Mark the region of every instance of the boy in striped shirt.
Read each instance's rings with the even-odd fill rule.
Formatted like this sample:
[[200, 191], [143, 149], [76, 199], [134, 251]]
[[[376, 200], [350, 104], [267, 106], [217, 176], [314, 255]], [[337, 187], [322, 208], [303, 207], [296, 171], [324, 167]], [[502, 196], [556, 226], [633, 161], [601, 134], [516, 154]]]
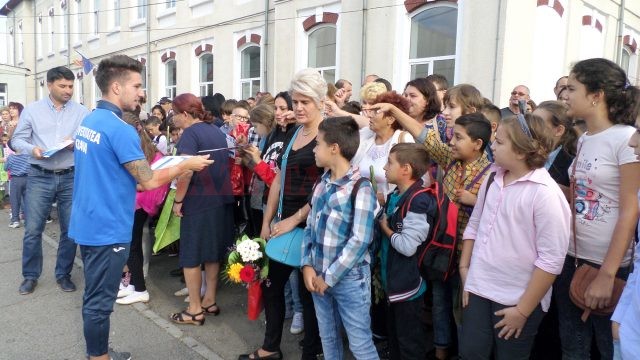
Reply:
[[27, 177], [29, 166], [28, 160], [30, 156], [26, 154], [15, 153], [9, 155], [4, 165], [4, 169], [10, 173], [10, 188], [11, 220], [9, 226], [11, 228], [16, 228], [20, 227], [20, 214], [23, 210], [23, 204], [25, 204], [25, 198], [27, 181]]

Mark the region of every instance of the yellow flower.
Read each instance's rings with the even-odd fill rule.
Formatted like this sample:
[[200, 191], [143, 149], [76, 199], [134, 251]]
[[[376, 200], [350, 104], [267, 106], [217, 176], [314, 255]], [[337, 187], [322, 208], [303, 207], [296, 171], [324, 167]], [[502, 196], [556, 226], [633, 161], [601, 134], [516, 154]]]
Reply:
[[229, 265], [228, 274], [229, 279], [233, 281], [235, 283], [239, 283], [241, 282], [240, 273], [244, 265], [237, 263]]

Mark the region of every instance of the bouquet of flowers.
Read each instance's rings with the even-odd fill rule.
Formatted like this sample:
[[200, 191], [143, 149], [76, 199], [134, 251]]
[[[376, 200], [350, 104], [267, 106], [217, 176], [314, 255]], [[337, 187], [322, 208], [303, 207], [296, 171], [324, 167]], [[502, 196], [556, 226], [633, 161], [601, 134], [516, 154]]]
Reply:
[[250, 239], [245, 235], [240, 239], [236, 243], [232, 248], [223, 274], [229, 282], [240, 284], [244, 284], [248, 290], [248, 316], [250, 320], [256, 320], [260, 313], [262, 308], [262, 294], [260, 284], [268, 277], [268, 258], [265, 253], [266, 241], [260, 238]]

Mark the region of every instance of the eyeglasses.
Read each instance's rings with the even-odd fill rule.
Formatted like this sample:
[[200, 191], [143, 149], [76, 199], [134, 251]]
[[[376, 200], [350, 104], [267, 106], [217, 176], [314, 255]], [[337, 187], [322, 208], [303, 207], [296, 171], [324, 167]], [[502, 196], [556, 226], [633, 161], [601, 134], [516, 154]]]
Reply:
[[517, 95], [521, 97], [529, 95], [527, 94], [522, 92], [512, 91], [511, 94], [513, 96]]
[[244, 116], [237, 114], [231, 114], [232, 117], [239, 119], [239, 120], [244, 122], [248, 121], [250, 117], [248, 116]]
[[366, 117], [370, 117], [375, 116], [378, 112], [377, 110], [373, 109], [364, 109], [361, 111], [361, 115]]

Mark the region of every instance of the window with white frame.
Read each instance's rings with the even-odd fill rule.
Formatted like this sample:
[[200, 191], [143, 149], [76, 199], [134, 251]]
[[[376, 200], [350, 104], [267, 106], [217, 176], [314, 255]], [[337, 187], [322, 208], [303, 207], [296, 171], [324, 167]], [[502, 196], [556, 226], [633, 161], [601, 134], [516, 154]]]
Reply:
[[0, 83], [0, 106], [5, 106], [8, 104], [7, 97], [7, 83]]
[[113, 28], [116, 28], [120, 26], [121, 19], [120, 18], [120, 8], [121, 8], [120, 4], [120, 0], [112, 0], [112, 4], [113, 8], [112, 10], [113, 14], [112, 13], [113, 23]]
[[81, 8], [81, 4], [80, 0], [72, 1], [74, 5], [71, 16], [71, 22], [73, 27], [76, 27], [72, 31], [71, 36], [72, 45], [78, 43], [81, 41], [82, 23]]
[[246, 99], [250, 97], [255, 96], [258, 91], [260, 91], [261, 81], [261, 68], [260, 64], [261, 50], [259, 46], [255, 45], [251, 45], [243, 49], [240, 54], [241, 61], [240, 78], [241, 89], [242, 95], [242, 99]]
[[172, 99], [176, 96], [177, 78], [177, 64], [175, 60], [170, 60], [165, 63], [165, 94], [168, 98]]
[[66, 50], [68, 47], [68, 24], [67, 20], [68, 14], [66, 2], [61, 2], [61, 8], [62, 16], [59, 20], [59, 25], [60, 31], [59, 38], [60, 50]]
[[165, 0], [165, 4], [167, 9], [172, 8], [174, 8], [176, 5], [176, 0]]
[[146, 19], [147, 15], [147, 0], [137, 0], [137, 18], [140, 19]]
[[99, 33], [99, 16], [98, 12], [100, 9], [100, 0], [93, 0], [93, 7], [92, 11], [93, 11], [92, 17], [93, 21], [92, 26], [93, 24], [92, 30], [92, 34], [96, 35], [96, 37]]
[[312, 30], [308, 35], [308, 67], [317, 69], [323, 76], [327, 83], [335, 83], [336, 73], [336, 27], [332, 25], [327, 26], [322, 26]]
[[213, 89], [213, 54], [209, 53], [203, 53], [199, 59], [199, 82], [200, 96], [211, 96], [214, 94]]
[[49, 54], [53, 54], [53, 45], [55, 37], [54, 36], [54, 13], [53, 9], [49, 9], [48, 26], [49, 35], [48, 48], [48, 52]]
[[621, 61], [621, 68], [628, 74], [630, 69], [631, 59], [631, 53], [630, 48], [629, 50], [627, 46], [624, 46], [622, 50]]
[[24, 57], [23, 28], [23, 23], [21, 20], [18, 24], [17, 34], [16, 38], [17, 46], [16, 50], [17, 54], [17, 59], [18, 63], [22, 63], [24, 61]]
[[42, 48], [43, 38], [42, 33], [43, 29], [42, 22], [43, 22], [42, 18], [42, 14], [39, 14], [37, 18], [36, 29], [36, 57], [38, 58], [42, 58]]
[[435, 73], [445, 76], [450, 84], [454, 84], [454, 75], [456, 51], [457, 20], [458, 14], [457, 7], [439, 6], [425, 9], [411, 18], [410, 48], [409, 61], [411, 79], [422, 78]]

